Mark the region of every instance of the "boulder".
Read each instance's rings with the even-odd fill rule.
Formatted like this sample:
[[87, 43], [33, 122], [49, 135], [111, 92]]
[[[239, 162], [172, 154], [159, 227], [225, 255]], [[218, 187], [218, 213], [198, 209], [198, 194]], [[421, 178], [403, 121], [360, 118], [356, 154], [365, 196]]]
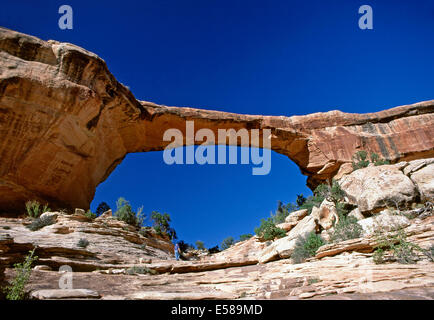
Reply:
[[379, 214], [375, 216], [358, 221], [358, 223], [362, 226], [364, 235], [367, 236], [374, 234], [377, 231], [387, 232], [396, 230], [404, 228], [410, 226], [410, 220], [404, 216], [395, 214], [393, 214], [388, 210], [384, 210]]
[[285, 219], [285, 223], [296, 224], [308, 214], [308, 210], [306, 209], [300, 209], [302, 210], [295, 211], [290, 213]]
[[432, 163], [416, 171], [410, 175], [411, 180], [415, 183], [420, 193], [422, 201], [434, 201], [434, 163]]
[[302, 219], [287, 235], [287, 236], [274, 241], [273, 243], [264, 249], [260, 252], [258, 260], [260, 263], [264, 263], [282, 258], [286, 258], [290, 257], [295, 247], [296, 242], [299, 236], [302, 236], [313, 231], [317, 230], [317, 225], [314, 218], [310, 215]]
[[59, 214], [59, 212], [46, 212], [42, 214], [41, 214], [40, 218], [43, 219], [41, 218], [46, 218], [50, 217], [55, 221], [56, 221]]
[[31, 295], [32, 298], [40, 300], [53, 299], [89, 299], [89, 298], [93, 299], [100, 298], [100, 295], [96, 291], [85, 289], [47, 289], [43, 290], [37, 290], [32, 292]]
[[348, 214], [349, 217], [353, 217], [357, 219], [358, 220], [366, 219], [365, 218], [361, 213], [359, 209], [360, 208], [356, 208], [354, 209], [350, 212]]
[[84, 209], [76, 208], [74, 212], [75, 215], [85, 215], [85, 213], [86, 213]]
[[336, 207], [334, 203], [333, 202], [326, 199], [321, 203], [321, 204], [319, 208], [315, 207], [313, 207], [311, 215], [314, 219], [316, 219], [318, 225], [322, 227], [325, 231], [329, 229], [333, 226], [336, 221], [336, 224], [339, 220]]
[[412, 180], [408, 177], [398, 168], [393, 165], [385, 165], [381, 166], [372, 166], [357, 170], [342, 178], [339, 182], [342, 189], [346, 194], [348, 199], [351, 204], [357, 205], [361, 213], [367, 213], [374, 212], [389, 205], [401, 205], [410, 203], [418, 198], [419, 194]]
[[293, 223], [289, 223], [285, 222], [283, 223], [277, 224], [276, 227], [280, 228], [288, 232], [289, 231], [296, 225]]

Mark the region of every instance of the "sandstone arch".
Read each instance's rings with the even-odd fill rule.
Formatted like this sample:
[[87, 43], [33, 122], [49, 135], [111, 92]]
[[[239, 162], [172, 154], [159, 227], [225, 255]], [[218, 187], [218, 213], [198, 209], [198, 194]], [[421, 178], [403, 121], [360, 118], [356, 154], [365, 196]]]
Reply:
[[194, 120], [196, 129], [209, 128], [215, 132], [219, 128], [272, 129], [271, 149], [287, 156], [299, 166], [302, 173], [308, 176], [307, 184], [311, 187], [346, 170], [354, 152], [360, 149], [376, 152], [393, 162], [404, 160], [434, 156], [434, 100], [367, 114], [350, 114], [337, 111], [292, 117], [276, 116], [246, 115], [189, 108], [163, 106], [136, 100], [128, 88], [118, 82], [109, 71], [104, 61], [94, 54], [71, 44], [42, 40], [0, 27], [0, 212], [22, 210], [24, 202], [29, 199], [48, 201], [52, 207], [88, 207], [98, 184], [105, 180], [127, 153], [163, 150], [168, 143], [162, 140], [164, 131], [169, 128], [177, 128], [184, 132], [185, 120]]

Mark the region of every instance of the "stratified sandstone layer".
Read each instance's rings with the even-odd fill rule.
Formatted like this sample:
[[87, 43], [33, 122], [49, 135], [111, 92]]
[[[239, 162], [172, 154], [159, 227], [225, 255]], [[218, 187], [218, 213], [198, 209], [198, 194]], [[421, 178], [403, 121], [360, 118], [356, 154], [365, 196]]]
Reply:
[[350, 114], [337, 111], [292, 117], [243, 115], [198, 109], [160, 106], [149, 102], [137, 101], [128, 88], [118, 82], [109, 71], [104, 61], [96, 55], [72, 44], [46, 41], [6, 29], [0, 29], [0, 211], [21, 211], [26, 200], [33, 199], [48, 202], [52, 208], [68, 208], [75, 207], [88, 208], [98, 184], [105, 180], [128, 153], [163, 150], [169, 142], [163, 142], [163, 133], [170, 128], [176, 128], [185, 134], [185, 120], [195, 120], [195, 129], [208, 128], [217, 133], [218, 129], [232, 128], [236, 130], [243, 128], [271, 129], [271, 149], [287, 156], [299, 166], [302, 173], [308, 176], [308, 184], [311, 188], [323, 181], [343, 172], [351, 171], [349, 164], [354, 153], [358, 150], [372, 151], [393, 162], [434, 157], [434, 100], [367, 114]]

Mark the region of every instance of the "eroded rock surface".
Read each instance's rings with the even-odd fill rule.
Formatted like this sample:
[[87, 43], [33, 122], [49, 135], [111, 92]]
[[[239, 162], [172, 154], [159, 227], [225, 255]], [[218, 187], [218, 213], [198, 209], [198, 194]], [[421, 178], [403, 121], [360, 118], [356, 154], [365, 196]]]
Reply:
[[351, 171], [352, 156], [358, 150], [372, 151], [391, 161], [418, 159], [434, 156], [434, 101], [428, 101], [368, 114], [350, 114], [337, 111], [300, 116], [280, 116], [242, 115], [224, 112], [178, 107], [168, 107], [137, 100], [130, 91], [113, 77], [103, 60], [96, 55], [72, 44], [43, 40], [6, 29], [0, 27], [0, 159], [0, 208], [3, 212], [23, 210], [25, 200], [33, 199], [49, 203], [51, 208], [88, 208], [98, 184], [105, 180], [128, 153], [162, 150], [170, 143], [162, 140], [165, 130], [170, 128], [179, 129], [185, 135], [185, 122], [193, 119], [196, 130], [209, 127], [217, 136], [217, 129], [271, 129], [271, 149], [287, 156], [299, 166], [302, 173], [308, 176], [308, 186], [313, 187], [330, 178]]

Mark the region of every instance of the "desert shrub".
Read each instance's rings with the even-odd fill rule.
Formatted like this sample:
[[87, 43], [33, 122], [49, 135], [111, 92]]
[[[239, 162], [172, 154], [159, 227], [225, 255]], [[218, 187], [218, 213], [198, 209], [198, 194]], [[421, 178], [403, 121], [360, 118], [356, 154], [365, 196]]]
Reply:
[[77, 244], [78, 247], [85, 248], [90, 244], [88, 240], [86, 238], [83, 238], [79, 239], [79, 240]]
[[355, 170], [367, 167], [369, 165], [369, 161], [367, 158], [367, 152], [363, 150], [357, 152], [353, 155], [353, 159], [352, 164], [354, 170]]
[[153, 222], [154, 229], [159, 235], [163, 234], [163, 233], [168, 235], [171, 240], [177, 239], [177, 237], [175, 229], [170, 227], [170, 225], [171, 219], [169, 214], [168, 213], [164, 213], [162, 214], [157, 211], [153, 211], [151, 214], [151, 219]]
[[235, 242], [234, 238], [231, 236], [230, 236], [226, 238], [222, 241], [221, 247], [220, 245], [221, 249], [221, 250], [225, 250], [231, 247]]
[[373, 259], [376, 264], [384, 263], [386, 260], [384, 256], [387, 249], [390, 250], [391, 258], [399, 263], [406, 264], [412, 264], [416, 263], [419, 259], [417, 252], [418, 251], [423, 253], [427, 252], [421, 248], [417, 245], [411, 242], [407, 241], [405, 232], [401, 229], [394, 233], [383, 234], [381, 229], [377, 229], [375, 233], [376, 241], [376, 248], [373, 255]]
[[31, 269], [33, 262], [39, 258], [34, 255], [35, 248], [31, 251], [29, 251], [29, 255], [27, 255], [23, 263], [18, 263], [14, 265], [14, 267], [16, 274], [15, 278], [12, 280], [11, 284], [4, 289], [5, 294], [7, 300], [24, 300], [27, 296], [27, 292], [25, 291], [25, 287], [30, 277], [31, 273]]
[[127, 200], [122, 197], [121, 197], [116, 201], [117, 208], [116, 213], [115, 211], [114, 215], [117, 219], [125, 222], [128, 224], [138, 227], [142, 225], [145, 218], [145, 214], [142, 214], [143, 207], [139, 208], [137, 213], [134, 212], [130, 204]]
[[210, 254], [219, 253], [220, 251], [219, 247], [218, 246], [217, 244], [216, 246], [209, 248], [208, 251]]
[[267, 219], [261, 219], [261, 225], [254, 230], [257, 236], [262, 240], [268, 241], [269, 240], [273, 240], [277, 238], [281, 238], [285, 236], [286, 235], [286, 231], [280, 228], [276, 227], [276, 226], [272, 218], [271, 217]]
[[205, 250], [204, 242], [203, 242], [199, 240], [198, 239], [195, 243], [198, 250]]
[[145, 250], [147, 247], [148, 246], [144, 243], [140, 245], [140, 249]]
[[43, 213], [49, 211], [50, 211], [50, 209], [46, 203], [43, 207], [38, 201], [34, 200], [32, 201], [28, 201], [25, 203], [26, 209], [27, 212], [30, 217], [37, 218]]
[[132, 267], [131, 267], [126, 270], [126, 274], [130, 275], [139, 274], [149, 274], [153, 275], [157, 274], [157, 271], [154, 270], [147, 267], [141, 266], [134, 266]]
[[8, 226], [3, 226], [2, 228], [5, 230], [9, 230], [12, 229]]
[[95, 214], [89, 209], [85, 214], [86, 217], [92, 220], [96, 218], [97, 217], [96, 214]]
[[353, 159], [352, 164], [354, 170], [356, 170], [367, 167], [370, 163], [372, 163], [376, 166], [377, 166], [383, 165], [391, 163], [389, 161], [384, 159], [380, 159], [379, 155], [373, 152], [371, 152], [370, 157], [370, 159], [368, 159], [368, 154], [366, 151], [362, 150], [357, 152], [353, 155]]
[[26, 227], [32, 231], [36, 231], [46, 226], [51, 225], [55, 223], [55, 218], [52, 216], [43, 216], [45, 217], [35, 219]]
[[371, 161], [375, 166], [385, 165], [386, 164], [390, 164], [390, 162], [388, 160], [380, 159], [378, 154], [372, 152], [370, 155]]
[[308, 280], [308, 284], [310, 285], [320, 282], [320, 279], [315, 277], [316, 278], [309, 278]]
[[307, 209], [310, 214], [314, 206], [319, 207], [326, 198], [332, 201], [336, 204], [344, 198], [345, 192], [341, 188], [338, 182], [333, 180], [331, 186], [325, 184], [321, 184], [317, 186], [313, 193], [313, 196], [309, 196], [298, 209]]
[[362, 234], [363, 229], [360, 224], [357, 223], [357, 219], [354, 217], [349, 217], [339, 213], [339, 222], [335, 224], [333, 232], [329, 232], [330, 240], [332, 242], [338, 242], [347, 240], [352, 239], [359, 238]]
[[291, 256], [295, 264], [296, 263], [302, 263], [308, 258], [315, 256], [317, 249], [326, 243], [324, 241], [319, 235], [315, 234], [315, 232], [311, 232], [303, 236], [299, 236], [296, 242], [295, 248]]
[[242, 241], [248, 240], [253, 237], [253, 235], [249, 233], [250, 234], [244, 234], [240, 235], [239, 239], [240, 243]]
[[107, 203], [105, 202], [101, 202], [97, 207], [96, 212], [96, 216], [99, 216], [105, 212], [111, 209]]
[[433, 263], [434, 261], [434, 245], [431, 245], [431, 247], [425, 250], [423, 250], [423, 252]]

